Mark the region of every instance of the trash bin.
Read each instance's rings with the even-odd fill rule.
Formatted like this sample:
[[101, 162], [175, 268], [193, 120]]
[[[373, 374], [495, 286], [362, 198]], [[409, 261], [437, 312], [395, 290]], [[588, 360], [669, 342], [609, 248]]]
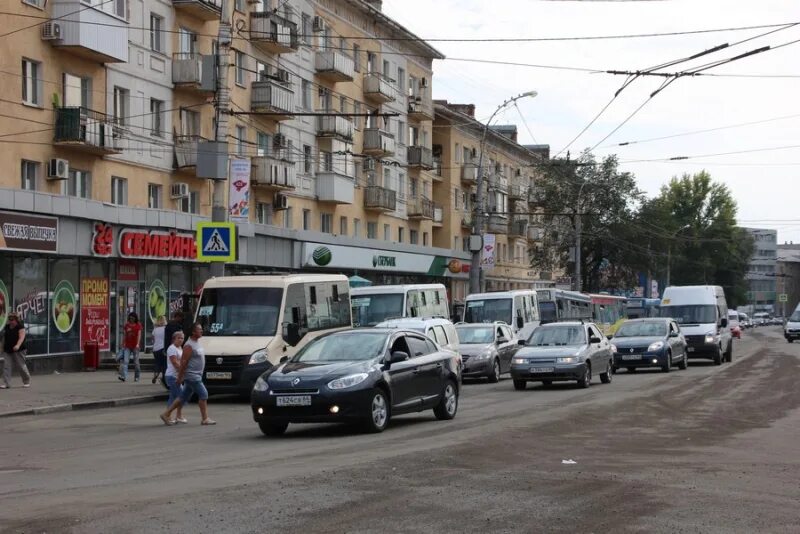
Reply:
[[84, 345], [84, 359], [83, 366], [85, 371], [96, 371], [99, 365], [99, 346], [97, 342], [87, 341]]

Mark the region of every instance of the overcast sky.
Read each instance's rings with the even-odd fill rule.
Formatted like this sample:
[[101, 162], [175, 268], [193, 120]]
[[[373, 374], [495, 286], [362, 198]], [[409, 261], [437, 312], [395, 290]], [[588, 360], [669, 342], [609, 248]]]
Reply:
[[[799, 42], [707, 71], [716, 74], [794, 75], [798, 78], [695, 77], [679, 79], [645, 105], [629, 122], [594, 151], [598, 157], [616, 152], [621, 161], [703, 155], [795, 145], [799, 148], [702, 157], [685, 161], [624, 163], [622, 169], [634, 172], [642, 189], [652, 196], [673, 176], [707, 169], [714, 179], [727, 183], [737, 200], [741, 225], [777, 229], [779, 241], [800, 242], [800, 184], [795, 177], [800, 170], [800, 102]], [[530, 38], [655, 33], [800, 22], [797, 0], [675, 0], [653, 1], [419, 0], [384, 0], [384, 11], [423, 38]], [[540, 93], [537, 98], [522, 100], [518, 105], [530, 130], [529, 134], [515, 107], [503, 113], [495, 123], [517, 123], [522, 143], [549, 143], [552, 155], [558, 152], [606, 105], [624, 81], [622, 76], [564, 70], [494, 65], [447, 60], [435, 62], [434, 98], [477, 105], [477, 116], [485, 120], [504, 99], [532, 89]], [[770, 28], [679, 36], [604, 40], [515, 43], [431, 43], [449, 57], [607, 70], [633, 70], [647, 68], [770, 31]], [[627, 117], [663, 82], [659, 77], [640, 78], [623, 91], [596, 123], [569, 148], [573, 155], [598, 143]], [[667, 70], [671, 72], [734, 56], [760, 47], [800, 40], [800, 24]], [[621, 147], [607, 145], [780, 117], [795, 117], [748, 126]]]

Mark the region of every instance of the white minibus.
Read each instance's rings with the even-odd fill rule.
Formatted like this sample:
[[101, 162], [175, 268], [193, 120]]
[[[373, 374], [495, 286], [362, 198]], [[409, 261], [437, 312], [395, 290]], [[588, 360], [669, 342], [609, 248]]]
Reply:
[[482, 293], [469, 295], [466, 299], [463, 317], [463, 323], [493, 323], [499, 321], [510, 325], [516, 336], [521, 339], [527, 339], [535, 328], [540, 325], [540, 316], [536, 290], [514, 290], [510, 291]]
[[357, 327], [371, 327], [390, 319], [433, 317], [450, 318], [446, 287], [441, 284], [418, 284], [416, 285], [393, 285], [356, 288], [351, 289], [353, 324]]

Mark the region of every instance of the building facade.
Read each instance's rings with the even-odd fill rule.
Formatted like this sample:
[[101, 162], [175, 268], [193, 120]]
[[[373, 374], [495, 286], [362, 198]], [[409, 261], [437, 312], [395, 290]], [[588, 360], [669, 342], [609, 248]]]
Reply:
[[777, 313], [776, 305], [777, 299], [776, 289], [778, 253], [777, 236], [777, 231], [768, 229], [744, 228], [754, 240], [754, 252], [749, 263], [747, 278], [749, 286], [747, 301], [748, 308], [754, 313], [759, 312]]
[[778, 295], [786, 295], [784, 302], [778, 301], [776, 313], [788, 318], [800, 304], [800, 244], [786, 243], [778, 246], [777, 273], [777, 291]]

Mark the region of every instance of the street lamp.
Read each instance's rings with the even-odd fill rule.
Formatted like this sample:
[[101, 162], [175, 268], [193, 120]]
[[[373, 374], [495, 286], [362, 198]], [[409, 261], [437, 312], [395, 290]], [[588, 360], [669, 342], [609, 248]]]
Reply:
[[676, 238], [678, 234], [691, 227], [691, 224], [687, 224], [671, 234], [670, 241], [668, 245], [667, 264], [666, 283], [666, 287], [670, 287], [671, 277], [671, 256], [672, 240]]
[[491, 123], [499, 112], [517, 101], [524, 98], [530, 97], [532, 98], [538, 95], [537, 91], [532, 90], [513, 97], [500, 104], [484, 125], [479, 148], [480, 152], [478, 165], [477, 192], [475, 205], [473, 208], [474, 213], [472, 233], [473, 236], [480, 235], [481, 248], [472, 245], [472, 256], [470, 274], [470, 293], [479, 293], [482, 289], [483, 274], [481, 268], [481, 258], [483, 246], [484, 225], [483, 222], [484, 215], [483, 208], [483, 171], [482, 166], [486, 139]]

